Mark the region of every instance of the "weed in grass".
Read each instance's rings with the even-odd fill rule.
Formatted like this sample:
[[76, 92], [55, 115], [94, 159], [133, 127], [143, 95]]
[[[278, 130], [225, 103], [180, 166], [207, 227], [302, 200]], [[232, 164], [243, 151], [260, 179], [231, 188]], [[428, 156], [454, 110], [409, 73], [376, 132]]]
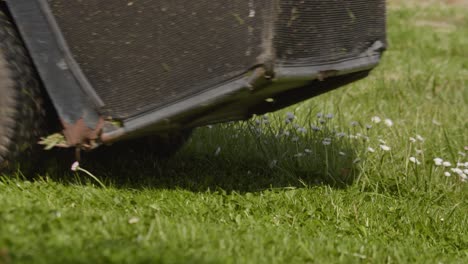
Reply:
[[80, 162], [76, 161], [72, 164], [71, 169], [71, 170], [75, 172], [79, 171], [83, 172], [97, 182], [101, 187], [105, 189], [106, 187], [97, 177], [87, 170], [83, 168], [81, 168], [79, 163]]

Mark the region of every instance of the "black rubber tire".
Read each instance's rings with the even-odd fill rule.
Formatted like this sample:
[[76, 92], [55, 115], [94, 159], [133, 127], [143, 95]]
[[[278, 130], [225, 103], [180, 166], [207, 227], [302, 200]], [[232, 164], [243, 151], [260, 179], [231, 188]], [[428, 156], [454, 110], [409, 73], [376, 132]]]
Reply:
[[14, 27], [5, 13], [0, 10], [0, 170], [7, 168], [18, 161], [20, 156], [27, 156], [36, 145], [42, 133], [45, 116], [44, 105], [40, 89], [40, 85], [30, 59]]

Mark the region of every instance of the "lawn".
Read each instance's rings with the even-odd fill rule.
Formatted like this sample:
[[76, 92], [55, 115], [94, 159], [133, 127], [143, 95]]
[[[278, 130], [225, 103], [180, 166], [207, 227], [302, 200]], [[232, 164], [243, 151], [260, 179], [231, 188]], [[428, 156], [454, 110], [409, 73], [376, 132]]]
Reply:
[[105, 189], [83, 172], [74, 173], [67, 169], [73, 160], [57, 160], [65, 166], [50, 164], [44, 173], [27, 178], [21, 172], [0, 177], [0, 263], [308, 263], [468, 263], [468, 9], [465, 1], [413, 1], [391, 1], [388, 10], [388, 29], [389, 47], [379, 67], [366, 79], [275, 113], [256, 117], [249, 121], [198, 128], [185, 147], [169, 161], [158, 161], [149, 153], [137, 153], [131, 150], [106, 160], [89, 160], [81, 163], [106, 185]]

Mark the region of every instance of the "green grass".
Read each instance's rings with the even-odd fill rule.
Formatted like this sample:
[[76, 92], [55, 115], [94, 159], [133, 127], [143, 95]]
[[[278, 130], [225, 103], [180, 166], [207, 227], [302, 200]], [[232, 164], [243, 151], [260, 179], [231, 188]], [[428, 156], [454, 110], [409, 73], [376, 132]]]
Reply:
[[[27, 181], [20, 174], [3, 176], [0, 181], [0, 263], [123, 263], [302, 263], [468, 263], [468, 184], [449, 169], [434, 165], [433, 158], [438, 157], [453, 163], [468, 161], [468, 129], [468, 10], [454, 6], [430, 5], [423, 7], [390, 8], [388, 17], [389, 49], [380, 65], [369, 78], [268, 116], [268, 125], [261, 116], [249, 122], [199, 128], [185, 148], [168, 162], [158, 162], [149, 154], [126, 153], [110, 160], [81, 164], [106, 184], [107, 188], [100, 188], [98, 183], [84, 174], [75, 175], [51, 165], [47, 172]], [[392, 127], [370, 121], [373, 116], [392, 119]], [[318, 112], [333, 113], [334, 117], [321, 124], [316, 116]], [[293, 112], [296, 117], [290, 125], [285, 123], [286, 112]], [[331, 145], [323, 145], [324, 138], [330, 138]], [[390, 146], [390, 151], [381, 150], [383, 144]], [[320, 127], [321, 131], [312, 131], [311, 125]], [[296, 129], [301, 127], [308, 129], [304, 134]], [[415, 156], [420, 165], [408, 160]], [[443, 176], [445, 171], [452, 172], [450, 177]], [[72, 161], [64, 159], [65, 167]], [[347, 136], [341, 137], [336, 133], [343, 132]], [[418, 134], [425, 140], [416, 140]]]

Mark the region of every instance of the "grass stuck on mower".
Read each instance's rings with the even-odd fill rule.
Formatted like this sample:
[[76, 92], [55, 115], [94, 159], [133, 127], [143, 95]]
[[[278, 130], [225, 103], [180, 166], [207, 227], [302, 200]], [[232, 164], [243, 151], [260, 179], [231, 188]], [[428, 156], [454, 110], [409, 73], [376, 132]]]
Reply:
[[[91, 150], [101, 145], [124, 141], [136, 144], [150, 145], [155, 152], [172, 152], [188, 138], [193, 128], [216, 123], [248, 119], [253, 115], [275, 111], [363, 78], [377, 65], [386, 46], [385, 13], [385, 0], [332, 1], [328, 0], [302, 1], [288, 0], [230, 1], [122, 1], [8, 0], [3, 2], [0, 14], [0, 165], [15, 160], [22, 154], [30, 152], [40, 139], [46, 147], [60, 146]], [[51, 112], [45, 110], [50, 103]]]

